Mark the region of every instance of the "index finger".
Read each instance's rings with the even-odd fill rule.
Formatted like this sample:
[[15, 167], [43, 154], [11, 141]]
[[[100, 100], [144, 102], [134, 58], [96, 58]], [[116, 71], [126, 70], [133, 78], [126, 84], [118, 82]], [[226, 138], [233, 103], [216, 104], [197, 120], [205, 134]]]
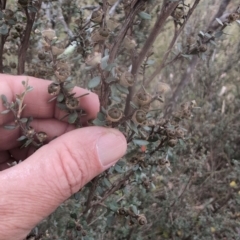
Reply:
[[[55, 101], [49, 103], [48, 101], [53, 97], [48, 93], [48, 85], [52, 82], [50, 81], [36, 78], [32, 77], [22, 76], [15, 76], [0, 74], [0, 95], [3, 94], [7, 97], [8, 102], [15, 101], [16, 95], [21, 93], [24, 89], [22, 82], [28, 79], [28, 85], [33, 87], [33, 91], [27, 93], [24, 100], [26, 107], [23, 112], [22, 116], [27, 117], [31, 116], [34, 118], [44, 119], [49, 118], [54, 118], [59, 119], [63, 115], [56, 105]], [[86, 111], [88, 119], [92, 119], [96, 117], [97, 113], [99, 110], [99, 101], [97, 95], [84, 89], [76, 87], [72, 91], [76, 93], [76, 97], [87, 93], [90, 93], [80, 99], [80, 108]], [[0, 125], [4, 124], [15, 119], [12, 114], [0, 115]], [[0, 103], [0, 113], [6, 108]]]

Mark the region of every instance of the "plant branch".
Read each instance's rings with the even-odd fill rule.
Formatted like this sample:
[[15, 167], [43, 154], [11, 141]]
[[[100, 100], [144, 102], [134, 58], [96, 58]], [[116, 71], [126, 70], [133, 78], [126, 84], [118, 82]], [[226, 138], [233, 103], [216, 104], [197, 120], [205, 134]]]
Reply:
[[[145, 86], [149, 85], [152, 80], [158, 75], [159, 75], [163, 68], [170, 64], [166, 63], [168, 64], [165, 63], [168, 58], [169, 55], [177, 40], [184, 28], [189, 19], [196, 8], [200, 1], [201, 0], [195, 0], [194, 4], [193, 5], [189, 10], [187, 15], [183, 23], [178, 30], [175, 22], [175, 30], [174, 35], [170, 44], [168, 48], [166, 53], [164, 55], [163, 59], [161, 63], [156, 69], [145, 83]], [[171, 63], [173, 62], [171, 61], [170, 61]]]
[[[165, 1], [162, 8], [161, 12], [157, 18], [155, 24], [139, 54], [133, 61], [132, 66], [132, 73], [135, 79], [138, 71], [141, 65], [149, 51], [166, 22], [166, 20], [171, 14], [177, 6], [179, 3], [178, 1], [176, 2], [169, 3], [169, 4]], [[130, 87], [129, 89], [129, 93], [127, 97], [125, 109], [125, 115], [128, 115], [129, 112], [131, 107], [130, 108], [130, 103], [132, 99], [134, 92], [134, 87]]]
[[[28, 8], [24, 6], [24, 10], [27, 18], [27, 22], [23, 37], [21, 40], [21, 45], [19, 50], [18, 59], [18, 66], [17, 70], [19, 75], [22, 75], [25, 71], [25, 66], [27, 50], [28, 49], [30, 37], [33, 25], [35, 20], [36, 12], [30, 13], [28, 12]], [[36, 5], [38, 10], [39, 10], [41, 6], [42, 0], [39, 0], [37, 4]]]

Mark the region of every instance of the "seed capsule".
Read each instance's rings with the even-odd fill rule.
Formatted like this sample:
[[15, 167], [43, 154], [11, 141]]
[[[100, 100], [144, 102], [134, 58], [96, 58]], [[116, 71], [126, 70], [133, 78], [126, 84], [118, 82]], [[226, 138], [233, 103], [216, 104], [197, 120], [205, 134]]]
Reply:
[[120, 84], [126, 87], [133, 86], [134, 82], [134, 79], [133, 75], [129, 72], [126, 71], [124, 72], [120, 75]]
[[60, 92], [60, 85], [56, 83], [51, 83], [48, 87], [48, 93], [51, 95], [58, 95]]
[[178, 143], [178, 140], [176, 139], [170, 139], [168, 143], [168, 146], [173, 147]]
[[138, 93], [136, 97], [137, 97], [137, 101], [140, 106], [142, 106], [146, 105], [150, 103], [152, 99], [151, 95], [146, 92], [142, 92]]
[[137, 219], [137, 220], [140, 225], [143, 225], [147, 224], [147, 220], [145, 216], [142, 214], [140, 214]]
[[122, 111], [115, 107], [112, 108], [107, 111], [107, 120], [111, 121], [112, 122], [117, 122], [121, 119], [123, 115]]
[[146, 112], [142, 110], [137, 110], [134, 114], [132, 118], [132, 120], [135, 124], [140, 125], [144, 124], [144, 123], [146, 120]]
[[65, 103], [68, 108], [73, 110], [78, 108], [79, 104], [79, 100], [76, 98], [72, 97], [68, 97], [65, 102]]
[[36, 134], [36, 136], [40, 143], [44, 142], [47, 138], [47, 134], [44, 132], [40, 132]]
[[101, 23], [102, 22], [103, 12], [100, 10], [96, 11], [95, 10], [92, 14], [91, 19], [92, 22], [97, 23]]

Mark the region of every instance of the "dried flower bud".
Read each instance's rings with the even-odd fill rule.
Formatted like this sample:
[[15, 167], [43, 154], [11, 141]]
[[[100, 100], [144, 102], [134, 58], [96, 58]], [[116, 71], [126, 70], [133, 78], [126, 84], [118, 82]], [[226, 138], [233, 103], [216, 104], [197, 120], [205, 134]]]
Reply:
[[159, 82], [157, 86], [157, 94], [165, 96], [165, 95], [171, 91], [171, 88], [169, 84], [163, 82]]
[[129, 221], [129, 226], [133, 226], [134, 224], [134, 222], [131, 218]]
[[90, 66], [95, 66], [101, 63], [102, 55], [100, 52], [95, 51], [92, 55], [90, 55], [86, 58], [85, 63]]
[[19, 4], [23, 7], [27, 7], [28, 3], [28, 0], [18, 0], [18, 4]]
[[179, 128], [175, 130], [176, 132], [175, 136], [176, 134], [176, 137], [181, 138], [185, 137], [184, 136], [184, 131], [181, 129]]
[[141, 92], [136, 95], [137, 101], [137, 103], [141, 106], [142, 106], [146, 105], [150, 103], [152, 99], [151, 95], [146, 92], [142, 92], [144, 91]]
[[30, 125], [26, 132], [26, 136], [29, 138], [32, 138], [34, 136], [35, 132], [34, 127], [33, 129]]
[[143, 214], [139, 214], [141, 215], [138, 215], [137, 222], [138, 220], [139, 225], [143, 225], [147, 224], [147, 220], [145, 216]]
[[124, 72], [120, 75], [120, 84], [126, 87], [133, 86], [134, 82], [134, 79], [133, 75], [129, 72], [126, 71]]
[[86, 236], [87, 235], [87, 231], [83, 230], [82, 230], [81, 234], [82, 232], [82, 236]]
[[114, 31], [114, 29], [116, 29], [119, 25], [119, 23], [113, 18], [114, 19], [110, 18], [107, 20], [107, 26], [110, 31]]
[[198, 48], [199, 52], [206, 52], [207, 50], [207, 44], [201, 44]]
[[137, 110], [136, 112], [135, 110], [134, 116], [133, 114], [132, 120], [135, 124], [140, 125], [144, 124], [144, 123], [146, 120], [146, 112], [142, 110]]
[[240, 18], [240, 14], [238, 13], [231, 13], [228, 17], [228, 19], [229, 23], [230, 23], [239, 19]]
[[56, 47], [57, 46], [52, 46], [52, 54], [55, 56], [57, 56], [63, 53], [64, 51], [64, 49]]
[[168, 146], [173, 147], [178, 143], [178, 140], [176, 139], [170, 139], [168, 143]]
[[82, 228], [81, 224], [78, 223], [77, 222], [75, 227], [77, 231], [81, 231], [82, 229]]
[[14, 16], [14, 12], [10, 9], [5, 9], [3, 10], [4, 16], [4, 18], [8, 18], [8, 19], [13, 17]]
[[173, 129], [167, 129], [166, 132], [167, 130], [167, 135], [170, 137], [175, 137], [176, 131]]
[[72, 97], [68, 97], [67, 99], [66, 97], [65, 103], [68, 108], [72, 110], [77, 109], [79, 106], [79, 100], [76, 98]]
[[126, 210], [123, 208], [119, 208], [117, 212], [118, 212], [119, 215], [125, 215], [126, 214]]
[[102, 42], [106, 40], [108, 38], [109, 34], [108, 30], [104, 29], [100, 29], [95, 31], [94, 31], [91, 36], [92, 43], [93, 42]]
[[154, 127], [156, 124], [156, 120], [154, 119], [147, 119], [144, 123], [144, 125], [151, 127]]
[[47, 138], [47, 134], [44, 132], [40, 132], [36, 134], [36, 136], [40, 143], [41, 141], [41, 143], [44, 142]]
[[107, 120], [111, 121], [112, 122], [117, 122], [122, 118], [123, 114], [121, 110], [115, 107], [111, 108], [107, 111]]
[[38, 53], [38, 57], [40, 60], [44, 60], [46, 58], [46, 54], [44, 52], [40, 52]]
[[101, 23], [102, 22], [103, 12], [100, 10], [96, 10], [98, 11], [93, 11], [91, 18], [91, 21], [95, 23]]
[[168, 121], [166, 119], [162, 118], [160, 120], [159, 118], [156, 122], [157, 125], [162, 126], [168, 123]]
[[130, 36], [127, 35], [127, 37], [126, 35], [123, 41], [123, 45], [127, 50], [131, 50], [135, 48], [137, 45], [136, 41]]
[[178, 21], [184, 17], [184, 8], [182, 7], [177, 7], [174, 11], [172, 15], [174, 19]]
[[56, 69], [55, 74], [57, 78], [60, 82], [63, 82], [69, 77], [70, 73], [70, 69], [69, 65], [63, 62], [58, 62], [56, 67], [57, 71]]
[[58, 95], [60, 92], [60, 85], [56, 83], [51, 83], [48, 87], [48, 93], [51, 95]]
[[22, 32], [23, 30], [23, 26], [21, 24], [17, 24], [16, 23], [15, 28], [17, 32]]
[[14, 69], [15, 69], [17, 65], [16, 64], [15, 62], [10, 62], [10, 67]]
[[42, 32], [42, 36], [46, 38], [51, 41], [52, 40], [56, 37], [56, 34], [54, 30], [52, 29], [46, 29], [48, 30], [43, 30]]

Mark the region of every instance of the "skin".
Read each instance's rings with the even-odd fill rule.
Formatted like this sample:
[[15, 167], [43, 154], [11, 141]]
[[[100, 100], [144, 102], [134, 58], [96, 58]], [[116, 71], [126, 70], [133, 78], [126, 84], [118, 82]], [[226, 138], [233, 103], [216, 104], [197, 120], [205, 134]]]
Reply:
[[[5, 130], [2, 126], [13, 123], [14, 119], [11, 113], [4, 115], [0, 115], [0, 215], [3, 220], [0, 225], [0, 240], [4, 240], [8, 239], [15, 240], [22, 240], [29, 233], [31, 229], [50, 214], [62, 203], [82, 187], [93, 178], [114, 164], [119, 158], [123, 156], [126, 150], [126, 141], [123, 135], [116, 130], [99, 127], [86, 127], [79, 129], [75, 129], [66, 122], [58, 120], [66, 114], [61, 111], [55, 106], [55, 102], [47, 103], [51, 96], [46, 92], [50, 81], [43, 80], [29, 77], [29, 85], [35, 89], [27, 94], [24, 103], [27, 105], [23, 112], [22, 117], [27, 117], [32, 116], [34, 119], [31, 125], [36, 131], [45, 131], [48, 135], [48, 143], [36, 151], [32, 147], [19, 149], [19, 142], [15, 140], [22, 135], [20, 129], [10, 130]], [[23, 91], [22, 81], [27, 79], [23, 76], [16, 76], [0, 75], [0, 94], [4, 94], [10, 102], [14, 100], [15, 96]], [[85, 121], [95, 118], [99, 108], [99, 101], [97, 95], [91, 93], [80, 100], [81, 107], [87, 112], [87, 116], [82, 119]], [[80, 88], [75, 88], [74, 91], [78, 97], [88, 91]], [[21, 160], [25, 160], [14, 167], [9, 167], [8, 163]], [[6, 109], [0, 102], [0, 112]]]

